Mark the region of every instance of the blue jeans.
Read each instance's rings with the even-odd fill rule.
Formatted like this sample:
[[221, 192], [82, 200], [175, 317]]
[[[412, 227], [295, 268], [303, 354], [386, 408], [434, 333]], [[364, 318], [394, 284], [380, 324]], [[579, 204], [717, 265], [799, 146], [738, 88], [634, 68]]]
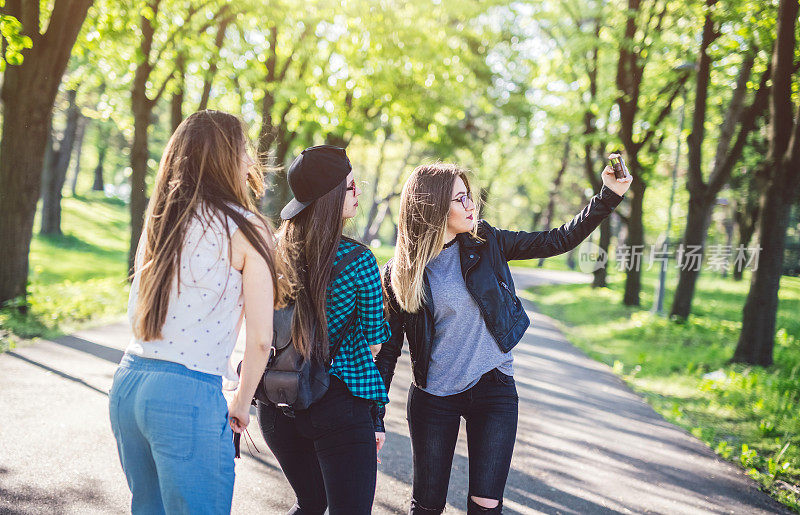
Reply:
[[121, 463], [132, 495], [131, 510], [133, 514], [182, 513], [230, 513], [234, 480], [234, 450], [231, 431], [227, 418], [227, 404], [221, 392], [221, 377], [191, 370], [177, 363], [143, 358], [126, 354], [115, 374], [109, 397], [111, 426], [116, 439]]
[[[462, 393], [441, 397], [430, 394], [418, 388], [412, 383], [408, 394], [407, 413], [413, 456], [413, 480], [411, 514], [441, 514], [446, 504], [448, 487], [461, 416], [466, 420], [469, 468], [468, 514], [489, 513], [501, 513], [503, 496], [515, 443], [518, 418], [518, 396], [513, 378], [494, 369], [482, 376], [476, 385]], [[471, 500], [470, 496], [500, 500], [498, 507], [491, 509], [483, 509]]]

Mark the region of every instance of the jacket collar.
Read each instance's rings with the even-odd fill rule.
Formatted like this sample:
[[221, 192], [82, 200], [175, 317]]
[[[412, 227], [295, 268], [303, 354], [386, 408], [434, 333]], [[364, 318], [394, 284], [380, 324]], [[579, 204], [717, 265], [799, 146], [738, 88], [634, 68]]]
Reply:
[[464, 233], [460, 233], [455, 237], [458, 241], [460, 246], [464, 249], [471, 248], [469, 249], [476, 248], [481, 246], [486, 242], [478, 240], [472, 236], [468, 231]]

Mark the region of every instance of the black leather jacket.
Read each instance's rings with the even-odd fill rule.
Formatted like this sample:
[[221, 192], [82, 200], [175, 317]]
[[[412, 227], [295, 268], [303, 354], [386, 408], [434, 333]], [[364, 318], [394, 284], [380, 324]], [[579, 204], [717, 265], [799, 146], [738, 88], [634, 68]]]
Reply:
[[[531, 323], [515, 291], [513, 279], [507, 261], [551, 257], [565, 253], [578, 246], [612, 211], [623, 198], [604, 185], [599, 194], [592, 197], [588, 205], [568, 223], [548, 231], [527, 232], [502, 230], [493, 227], [483, 220], [479, 221], [477, 234], [482, 241], [475, 239], [468, 233], [458, 234], [461, 266], [467, 289], [478, 305], [488, 329], [502, 350], [507, 353], [519, 342]], [[417, 313], [404, 312], [398, 305], [389, 279], [392, 263], [391, 259], [383, 269], [383, 282], [387, 301], [386, 316], [391, 329], [391, 338], [383, 344], [375, 360], [388, 391], [405, 336], [409, 343], [414, 383], [421, 388], [426, 386], [434, 332], [432, 297], [427, 277], [424, 275], [425, 303]], [[376, 422], [376, 430], [381, 431], [380, 423]]]

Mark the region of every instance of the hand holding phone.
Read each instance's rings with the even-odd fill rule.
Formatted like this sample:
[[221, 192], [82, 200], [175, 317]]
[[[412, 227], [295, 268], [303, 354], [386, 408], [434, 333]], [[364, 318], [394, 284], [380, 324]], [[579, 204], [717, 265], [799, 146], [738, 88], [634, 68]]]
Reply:
[[619, 150], [615, 150], [609, 157], [614, 174], [616, 179], [622, 179], [628, 176], [628, 170], [623, 159], [622, 155]]
[[610, 164], [605, 167], [602, 173], [602, 177], [603, 185], [611, 190], [621, 196], [625, 194], [630, 187], [633, 177], [628, 171], [621, 154], [616, 152], [609, 155]]

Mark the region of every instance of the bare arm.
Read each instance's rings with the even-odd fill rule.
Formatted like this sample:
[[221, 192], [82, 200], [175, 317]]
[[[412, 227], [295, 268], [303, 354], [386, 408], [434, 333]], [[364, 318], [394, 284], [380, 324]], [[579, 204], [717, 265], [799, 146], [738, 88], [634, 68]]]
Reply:
[[[239, 387], [229, 403], [229, 415], [232, 428], [237, 432], [243, 431], [249, 423], [249, 408], [254, 393], [264, 371], [272, 345], [273, 329], [273, 315], [274, 297], [272, 275], [266, 262], [239, 230], [235, 232], [232, 239], [233, 266], [237, 268], [241, 263], [246, 334], [245, 350], [241, 370]], [[267, 232], [262, 230], [262, 237], [267, 238]]]

